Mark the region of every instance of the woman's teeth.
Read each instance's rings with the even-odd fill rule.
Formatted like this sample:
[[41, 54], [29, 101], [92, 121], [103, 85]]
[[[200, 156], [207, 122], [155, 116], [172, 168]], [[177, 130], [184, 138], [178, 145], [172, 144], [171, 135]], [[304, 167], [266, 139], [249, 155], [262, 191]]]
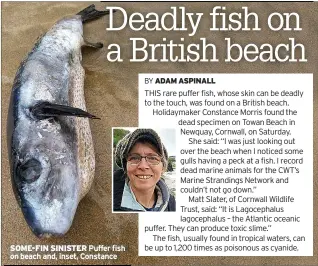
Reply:
[[140, 179], [148, 179], [152, 177], [148, 175], [147, 176], [145, 175], [142, 176], [140, 175], [136, 176]]

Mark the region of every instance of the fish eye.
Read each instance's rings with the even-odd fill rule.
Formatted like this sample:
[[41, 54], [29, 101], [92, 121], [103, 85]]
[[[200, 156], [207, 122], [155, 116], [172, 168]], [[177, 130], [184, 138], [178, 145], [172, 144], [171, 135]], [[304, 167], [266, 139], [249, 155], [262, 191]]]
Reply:
[[25, 182], [30, 183], [31, 183], [37, 180], [40, 176], [42, 171], [42, 167], [40, 162], [38, 160], [34, 159], [29, 159], [31, 160], [28, 160], [17, 167], [17, 172], [18, 176], [22, 178]]

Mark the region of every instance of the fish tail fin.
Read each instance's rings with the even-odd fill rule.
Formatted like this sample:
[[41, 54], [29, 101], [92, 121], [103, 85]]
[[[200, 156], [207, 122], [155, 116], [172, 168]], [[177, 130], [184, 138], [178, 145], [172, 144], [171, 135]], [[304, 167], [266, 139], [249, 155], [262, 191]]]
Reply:
[[94, 20], [103, 16], [109, 14], [109, 11], [99, 11], [95, 9], [95, 5], [93, 4], [84, 9], [78, 13], [76, 14], [79, 15], [80, 15], [82, 19], [83, 24], [84, 23], [88, 21]]

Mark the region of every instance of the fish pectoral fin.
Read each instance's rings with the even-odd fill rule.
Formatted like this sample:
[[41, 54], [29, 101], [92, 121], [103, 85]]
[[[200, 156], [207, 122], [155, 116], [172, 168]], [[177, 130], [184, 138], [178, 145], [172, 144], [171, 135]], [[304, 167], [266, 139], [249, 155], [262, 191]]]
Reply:
[[72, 116], [89, 118], [94, 119], [101, 119], [81, 109], [69, 106], [50, 103], [48, 102], [41, 102], [37, 104], [30, 108], [30, 111], [34, 117], [41, 119], [48, 118], [46, 117], [65, 116]]
[[95, 43], [92, 43], [86, 40], [84, 40], [84, 46], [87, 46], [99, 49], [103, 47], [103, 44], [99, 42]]

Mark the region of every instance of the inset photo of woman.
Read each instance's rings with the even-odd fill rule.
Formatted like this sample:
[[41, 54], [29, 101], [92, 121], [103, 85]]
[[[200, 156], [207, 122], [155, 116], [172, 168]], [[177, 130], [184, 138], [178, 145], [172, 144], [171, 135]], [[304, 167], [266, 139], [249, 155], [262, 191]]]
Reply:
[[175, 156], [176, 152], [175, 137], [175, 129], [162, 129], [158, 130], [138, 128], [137, 129], [127, 128], [113, 128], [113, 212], [165, 212], [176, 211], [175, 190], [175, 174], [176, 160]]

